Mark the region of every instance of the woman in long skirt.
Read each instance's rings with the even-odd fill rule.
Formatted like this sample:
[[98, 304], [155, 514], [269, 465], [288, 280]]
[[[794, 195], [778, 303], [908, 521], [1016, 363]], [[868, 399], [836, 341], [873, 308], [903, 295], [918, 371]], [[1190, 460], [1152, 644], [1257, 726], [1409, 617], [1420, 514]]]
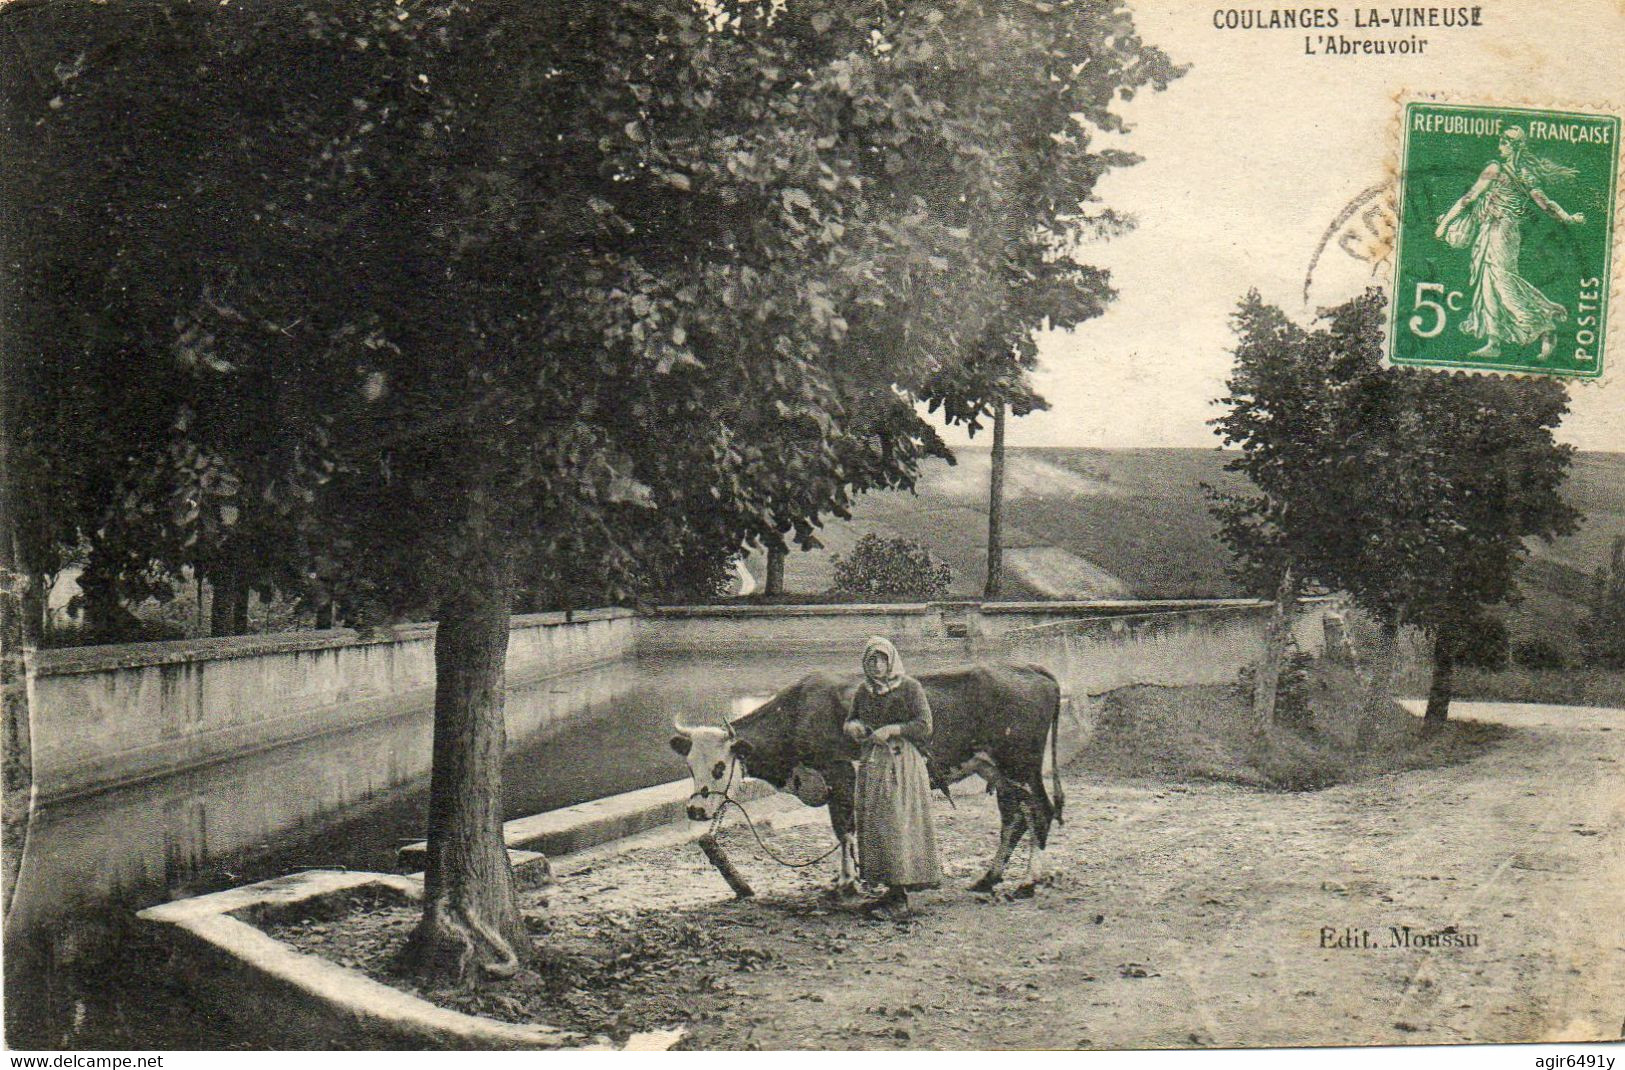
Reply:
[[1549, 299], [1521, 274], [1520, 256], [1523, 221], [1537, 208], [1566, 225], [1584, 225], [1585, 213], [1568, 213], [1540, 187], [1554, 181], [1574, 178], [1578, 172], [1532, 153], [1522, 127], [1508, 127], [1497, 144], [1500, 160], [1490, 160], [1473, 186], [1438, 219], [1435, 235], [1454, 248], [1471, 247], [1470, 273], [1471, 311], [1459, 328], [1470, 336], [1486, 342], [1468, 356], [1494, 359], [1502, 355], [1502, 345], [1524, 345], [1540, 341], [1538, 360], [1548, 360], [1555, 348], [1558, 325], [1568, 318], [1566, 307]]
[[857, 828], [861, 879], [888, 891], [871, 906], [907, 913], [909, 891], [939, 887], [942, 877], [933, 828], [925, 756], [932, 734], [932, 715], [924, 689], [918, 680], [903, 673], [897, 651], [889, 639], [870, 638], [863, 654], [864, 684], [859, 688], [845, 729], [849, 737], [863, 745], [856, 790]]

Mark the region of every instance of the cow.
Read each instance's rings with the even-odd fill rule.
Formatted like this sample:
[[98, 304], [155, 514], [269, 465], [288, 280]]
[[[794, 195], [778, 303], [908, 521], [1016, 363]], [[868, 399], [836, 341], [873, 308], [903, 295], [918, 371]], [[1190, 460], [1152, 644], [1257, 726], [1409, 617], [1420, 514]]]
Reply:
[[[989, 868], [970, 890], [988, 893], [1003, 880], [1007, 862], [1024, 834], [1031, 830], [1035, 842], [1030, 881], [1046, 880], [1045, 850], [1052, 821], [1060, 822], [1064, 796], [1058, 770], [1052, 768], [1054, 799], [1046, 792], [1043, 775], [1044, 749], [1048, 737], [1054, 767], [1062, 697], [1056, 677], [1036, 664], [983, 664], [918, 675], [932, 708], [934, 730], [926, 763], [932, 787], [947, 793], [949, 785], [978, 772], [996, 795], [1001, 818], [1000, 839]], [[791, 788], [812, 806], [827, 800], [831, 823], [841, 850], [835, 894], [850, 895], [857, 891], [855, 788], [859, 746], [843, 733], [863, 674], [819, 671], [778, 692], [768, 702], [724, 727], [691, 727], [678, 724], [670, 746], [686, 759], [695, 785], [686, 810], [691, 820], [711, 820], [746, 772], [781, 789]]]

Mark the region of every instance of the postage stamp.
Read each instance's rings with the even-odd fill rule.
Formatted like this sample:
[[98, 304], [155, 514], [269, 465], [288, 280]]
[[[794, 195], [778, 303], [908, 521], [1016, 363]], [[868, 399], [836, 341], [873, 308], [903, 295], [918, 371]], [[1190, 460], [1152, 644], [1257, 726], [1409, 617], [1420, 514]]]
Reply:
[[1620, 117], [1606, 114], [1408, 101], [1402, 115], [1394, 296], [1388, 335], [1388, 359], [1394, 365], [1596, 378], [1604, 371], [1619, 159]]

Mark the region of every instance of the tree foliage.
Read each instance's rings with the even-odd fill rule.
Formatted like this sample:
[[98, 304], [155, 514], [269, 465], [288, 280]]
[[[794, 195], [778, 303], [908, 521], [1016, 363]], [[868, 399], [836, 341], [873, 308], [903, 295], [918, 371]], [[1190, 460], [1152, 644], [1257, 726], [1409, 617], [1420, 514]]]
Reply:
[[947, 451], [914, 407], [1004, 344], [1017, 280], [1025, 315], [1072, 323], [1104, 301], [1104, 277], [1041, 251], [1066, 235], [1101, 173], [1129, 158], [1092, 147], [1093, 131], [1119, 129], [1112, 102], [1173, 75], [1113, 0], [922, 5], [822, 0], [787, 5], [650, 0], [544, 5], [456, 0], [298, 0], [285, 4], [141, 0], [127, 5], [15, 4], [7, 11], [3, 247], [19, 274], [7, 300], [29, 314], [5, 325], [7, 350], [30, 354], [19, 485], [69, 504], [29, 536], [38, 560], [81, 535], [91, 543], [86, 583], [131, 595], [189, 568], [376, 615], [438, 615], [435, 755], [423, 964], [467, 975], [507, 971], [523, 940], [500, 839], [501, 653], [514, 600], [630, 599], [712, 575], [743, 542], [813, 541], [820, 516], [845, 516], [858, 492], [912, 486], [920, 459]]
[[[315, 503], [319, 494], [373, 517], [420, 436], [429, 450], [476, 424], [497, 465], [524, 465], [535, 493], [504, 500], [551, 519], [530, 572], [564, 574], [605, 600], [672, 586], [650, 566], [661, 544], [815, 541], [819, 516], [844, 516], [864, 489], [910, 487], [916, 462], [947, 450], [911, 407], [920, 398], [974, 429], [995, 399], [1028, 410], [1036, 325], [1068, 326], [1098, 313], [1110, 296], [1104, 273], [1076, 264], [1067, 250], [1116, 219], [1086, 206], [1101, 174], [1134, 158], [1095, 143], [1123, 126], [1113, 104], [1178, 73], [1114, 2], [894, 7], [878, 2], [700, 7], [647, 0], [522, 14], [516, 5], [313, 1], [285, 7], [146, 2], [115, 11], [70, 5], [13, 5], [8, 70], [7, 247], [21, 251], [13, 337], [33, 354], [24, 391], [36, 415], [18, 465], [38, 497], [68, 506], [39, 513], [27, 556], [47, 572], [84, 537], [92, 559], [87, 583], [135, 598], [167, 594], [180, 567], [227, 575], [384, 615], [433, 603], [421, 580], [445, 573], [426, 558], [364, 550], [381, 533]], [[654, 488], [656, 511], [626, 508], [619, 476]], [[599, 457], [585, 483], [563, 474], [588, 452]], [[578, 570], [581, 545], [622, 545]], [[444, 512], [420, 479], [416, 516]]]
[[1453, 655], [1459, 633], [1482, 630], [1488, 608], [1517, 597], [1516, 575], [1530, 537], [1549, 539], [1574, 531], [1578, 516], [1559, 494], [1573, 451], [1552, 438], [1568, 403], [1563, 386], [1550, 380], [1475, 377], [1385, 368], [1381, 361], [1385, 301], [1373, 291], [1322, 314], [1312, 329], [1300, 326], [1252, 293], [1242, 302], [1235, 318], [1235, 367], [1222, 402], [1229, 411], [1215, 422], [1225, 443], [1242, 451], [1228, 467], [1250, 478], [1254, 493], [1214, 496], [1222, 537], [1236, 556], [1238, 576], [1256, 589], [1269, 590], [1287, 563], [1305, 579], [1351, 595], [1386, 625], [1414, 624], [1435, 633], [1446, 661]]

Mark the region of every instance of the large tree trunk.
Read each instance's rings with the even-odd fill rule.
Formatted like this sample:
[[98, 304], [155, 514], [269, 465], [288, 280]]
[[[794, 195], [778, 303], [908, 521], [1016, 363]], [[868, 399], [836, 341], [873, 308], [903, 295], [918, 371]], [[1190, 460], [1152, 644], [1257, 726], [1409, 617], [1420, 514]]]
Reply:
[[1433, 673], [1423, 725], [1430, 730], [1441, 729], [1448, 719], [1449, 707], [1453, 694], [1454, 650], [1455, 636], [1449, 627], [1440, 627], [1435, 638], [1433, 656]]
[[991, 599], [998, 597], [1002, 587], [1002, 525], [1004, 500], [1006, 405], [1001, 401], [995, 410], [993, 429], [988, 516], [987, 567], [984, 598]]
[[1377, 645], [1370, 662], [1370, 675], [1363, 705], [1362, 723], [1359, 727], [1359, 739], [1363, 744], [1374, 740], [1382, 714], [1391, 700], [1398, 663], [1398, 647], [1404, 616], [1401, 610], [1391, 612], [1381, 620]]
[[784, 574], [787, 555], [787, 550], [769, 545], [767, 549], [766, 574], [763, 592], [766, 596], [782, 595], [784, 591]]
[[[13, 441], [16, 413], [11, 388], [10, 345], [0, 345], [0, 912], [9, 916], [27, 836], [31, 806], [32, 758], [27, 667], [25, 609], [33, 578], [19, 536], [17, 516], [24, 504], [15, 472], [16, 453]], [[19, 994], [16, 984], [8, 986], [14, 997]]]
[[493, 550], [459, 568], [455, 593], [442, 600], [435, 643], [436, 685], [424, 915], [407, 951], [408, 961], [420, 973], [437, 980], [473, 984], [485, 978], [509, 976], [532, 954], [529, 939], [518, 909], [513, 873], [502, 837], [502, 762], [505, 748], [504, 689], [513, 578], [507, 555]]
[[1255, 733], [1266, 737], [1273, 727], [1282, 664], [1291, 634], [1291, 618], [1295, 589], [1294, 571], [1289, 564], [1284, 568], [1278, 587], [1274, 609], [1267, 626], [1264, 656], [1255, 673], [1253, 703]]
[[[23, 641], [28, 648], [37, 648], [42, 644], [47, 628], [47, 606], [49, 593], [52, 582], [47, 576], [37, 573], [29, 573], [26, 578], [21, 603]], [[22, 562], [16, 562], [20, 568]]]
[[0, 909], [9, 914], [27, 835], [31, 805], [32, 761], [26, 650], [33, 645], [25, 639], [25, 603], [33, 578], [20, 558], [9, 475], [5, 472], [5, 448], [0, 444], [0, 729], [3, 733], [3, 751], [0, 755], [0, 872]]

